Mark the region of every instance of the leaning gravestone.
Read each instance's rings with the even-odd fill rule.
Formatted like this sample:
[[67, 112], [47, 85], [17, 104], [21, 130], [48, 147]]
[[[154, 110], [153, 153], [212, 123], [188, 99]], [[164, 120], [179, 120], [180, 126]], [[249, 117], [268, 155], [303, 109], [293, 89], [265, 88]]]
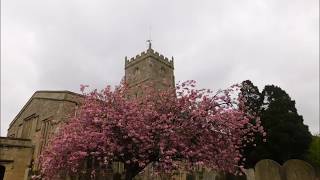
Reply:
[[286, 178], [286, 180], [315, 180], [315, 172], [312, 166], [306, 162], [301, 160], [295, 159], [291, 159], [293, 160], [288, 160], [283, 166], [284, 173]]
[[281, 180], [281, 166], [276, 162], [272, 160], [268, 159], [266, 159], [259, 161], [255, 166], [255, 179], [258, 180]]

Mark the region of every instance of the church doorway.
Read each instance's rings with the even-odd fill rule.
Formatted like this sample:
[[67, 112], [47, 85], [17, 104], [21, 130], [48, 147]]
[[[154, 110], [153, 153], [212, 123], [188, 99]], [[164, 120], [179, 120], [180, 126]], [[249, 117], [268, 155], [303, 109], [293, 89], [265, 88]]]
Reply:
[[0, 180], [3, 180], [4, 178], [5, 171], [5, 167], [1, 165], [0, 166]]

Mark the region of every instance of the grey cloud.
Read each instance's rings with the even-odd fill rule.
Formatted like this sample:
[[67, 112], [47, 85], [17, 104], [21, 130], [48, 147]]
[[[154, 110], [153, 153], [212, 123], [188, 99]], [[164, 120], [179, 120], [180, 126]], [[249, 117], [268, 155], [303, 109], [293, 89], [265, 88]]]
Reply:
[[2, 24], [1, 85], [2, 90], [1, 99], [1, 135], [5, 135], [8, 125], [34, 91], [42, 89], [52, 89], [69, 90], [77, 92], [80, 84], [88, 84], [92, 87], [101, 88], [106, 84], [118, 84], [123, 75], [124, 56], [132, 57], [146, 49], [145, 41], [149, 36], [150, 26], [154, 49], [168, 57], [175, 56], [175, 70], [176, 80], [196, 79], [201, 87], [216, 89], [223, 88], [246, 79], [250, 79], [262, 89], [267, 84], [275, 84], [287, 91], [292, 98], [296, 100], [299, 113], [303, 115], [312, 132], [319, 132], [319, 4], [317, 0], [278, 1], [274, 0], [269, 1], [265, 0], [253, 1], [246, 0], [238, 1], [227, 0], [223, 1], [188, 1], [176, 0], [153, 1], [147, 0], [123, 1], [110, 0], [106, 1], [95, 0], [91, 1], [77, 0], [63, 1], [11, 0], [2, 2]]

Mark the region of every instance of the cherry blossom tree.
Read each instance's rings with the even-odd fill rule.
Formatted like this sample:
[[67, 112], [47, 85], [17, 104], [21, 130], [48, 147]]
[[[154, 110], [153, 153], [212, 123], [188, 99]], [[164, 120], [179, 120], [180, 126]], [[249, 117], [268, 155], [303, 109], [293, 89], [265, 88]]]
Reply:
[[62, 125], [58, 133], [50, 140], [50, 144], [42, 154], [41, 161], [41, 175], [43, 179], [54, 179], [63, 174], [80, 174], [84, 167], [84, 162], [89, 159], [94, 161], [91, 171], [92, 177], [98, 172], [109, 167], [112, 162], [124, 162], [125, 179], [130, 180], [145, 168], [148, 164], [152, 163], [155, 171], [168, 173], [177, 170], [190, 170], [195, 167], [202, 167], [234, 173], [242, 167], [243, 159], [241, 155], [241, 150], [244, 145], [253, 141], [254, 133], [264, 133], [260, 123], [250, 124], [249, 120], [253, 118], [238, 106], [243, 102], [238, 97], [236, 93], [240, 87], [234, 86], [226, 90], [221, 90], [216, 93], [206, 89], [196, 89], [194, 81], [185, 81], [174, 88], [163, 90], [156, 90], [149, 86], [143, 87], [143, 95], [137, 98], [128, 98], [128, 87], [124, 84], [113, 89], [109, 86], [102, 90], [85, 93], [83, 85], [82, 89], [84, 97], [82, 105], [78, 110], [75, 116]]

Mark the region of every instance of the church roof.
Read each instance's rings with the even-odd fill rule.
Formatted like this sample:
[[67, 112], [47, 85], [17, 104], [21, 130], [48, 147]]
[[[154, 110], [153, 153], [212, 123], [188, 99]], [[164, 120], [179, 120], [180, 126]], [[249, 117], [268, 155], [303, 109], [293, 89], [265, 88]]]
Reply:
[[9, 128], [11, 127], [24, 111], [28, 106], [34, 99], [43, 99], [61, 101], [67, 101], [72, 102], [78, 104], [77, 98], [78, 99], [83, 97], [83, 95], [73, 92], [65, 90], [59, 91], [51, 90], [53, 91], [47, 90], [40, 90], [35, 92], [23, 107], [15, 117], [11, 123], [10, 122]]

